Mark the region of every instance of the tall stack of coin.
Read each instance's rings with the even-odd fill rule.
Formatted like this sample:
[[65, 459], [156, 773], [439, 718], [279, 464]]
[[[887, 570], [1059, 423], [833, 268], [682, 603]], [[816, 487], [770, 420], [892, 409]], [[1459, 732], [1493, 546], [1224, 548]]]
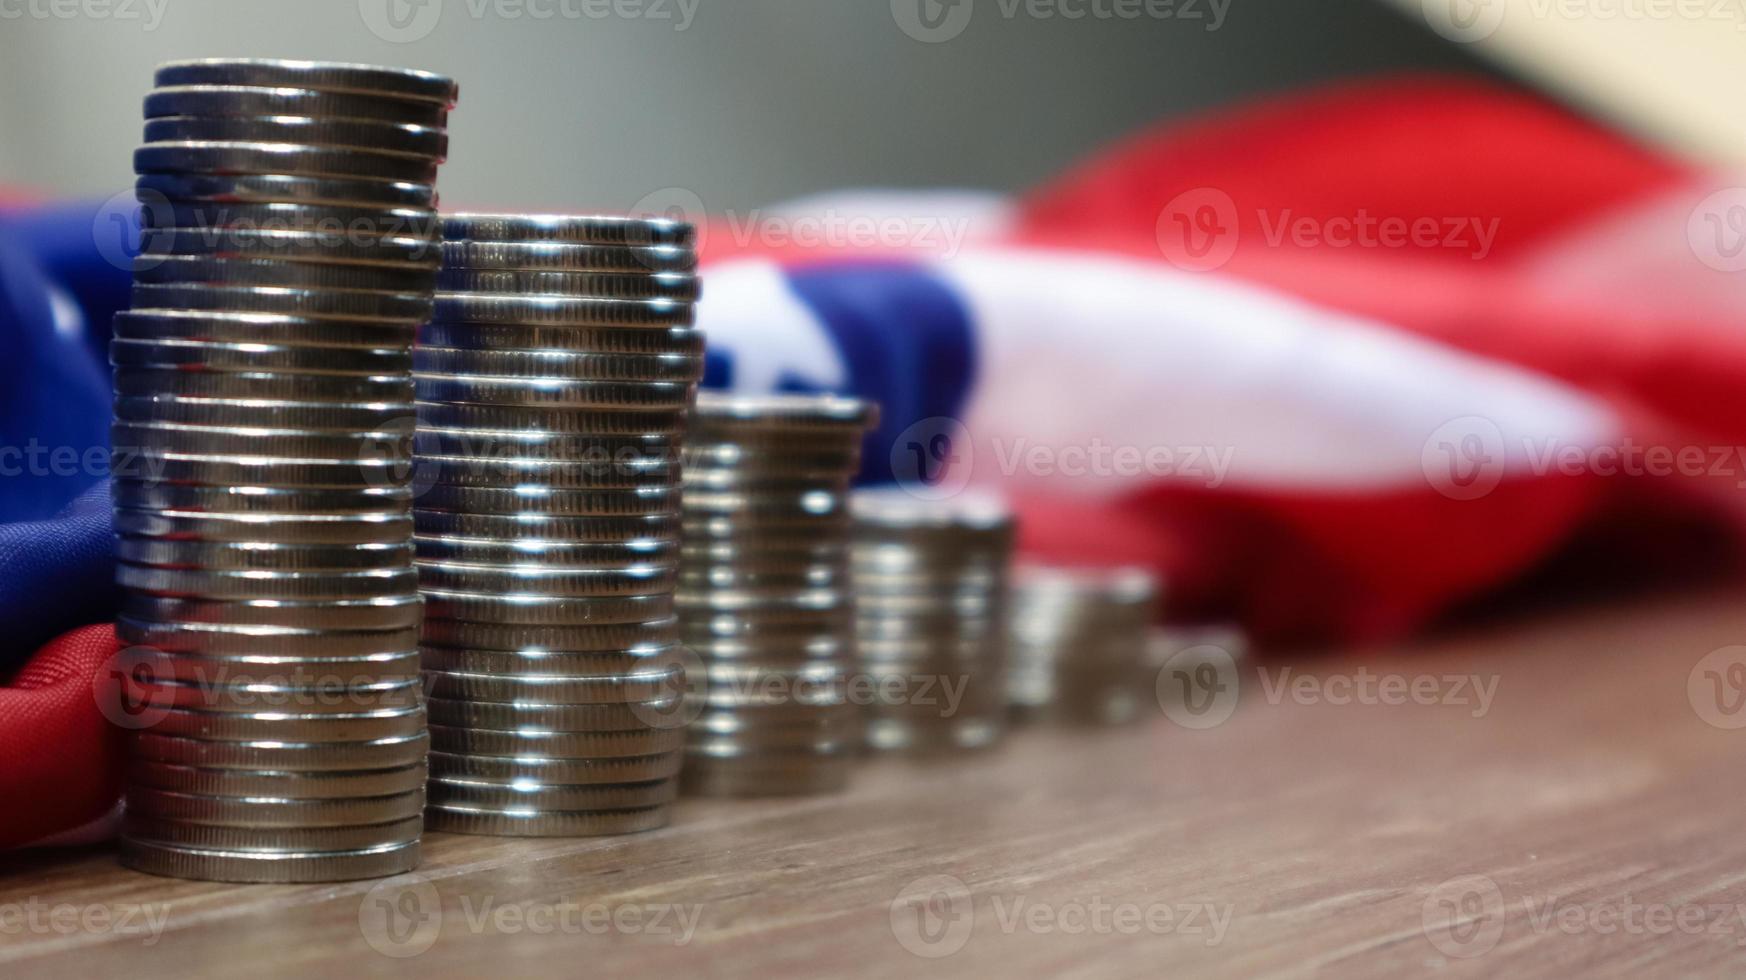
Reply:
[[849, 581], [851, 537], [849, 486], [859, 469], [861, 442], [879, 414], [873, 404], [831, 396], [738, 396], [704, 393], [698, 397], [685, 450], [684, 555], [678, 602], [685, 641], [708, 667], [699, 714], [691, 723], [684, 780], [688, 791], [712, 795], [753, 796], [825, 792], [843, 787], [860, 741], [860, 720], [847, 699], [848, 676], [854, 668], [854, 603]]
[[1008, 692], [1014, 715], [1021, 721], [1047, 718], [1079, 723], [1119, 724], [1138, 719], [1153, 700], [1152, 671], [1148, 671], [1149, 629], [1157, 613], [1159, 586], [1152, 574], [1136, 568], [1072, 568], [1025, 566], [1015, 574]]
[[925, 752], [977, 748], [994, 744], [1004, 732], [1006, 712], [1005, 667], [1010, 559], [1015, 526], [1010, 511], [994, 500], [968, 495], [940, 501], [923, 500], [902, 489], [858, 490], [852, 501], [855, 524], [854, 566], [860, 670], [851, 685], [852, 700], [865, 705], [867, 746], [875, 750]]
[[445, 261], [435, 317], [422, 333], [415, 361], [419, 405], [417, 531], [418, 563], [427, 612], [422, 642], [433, 740], [428, 826], [454, 832], [526, 836], [583, 836], [643, 831], [667, 824], [684, 752], [684, 674], [672, 593], [680, 565], [679, 444], [702, 368], [703, 336], [692, 324], [698, 289], [692, 227], [672, 221], [597, 217], [446, 215]]
[[428, 746], [416, 644], [420, 606], [411, 540], [412, 343], [430, 311], [440, 257], [434, 185], [457, 88], [451, 80], [424, 72], [327, 63], [208, 59], [163, 65], [145, 105], [145, 143], [135, 155], [143, 233], [130, 311], [116, 316], [114, 339], [116, 550], [124, 599], [117, 631], [145, 657], [145, 700], [128, 775], [122, 861], [150, 873], [219, 880], [305, 882], [391, 875], [417, 866]]

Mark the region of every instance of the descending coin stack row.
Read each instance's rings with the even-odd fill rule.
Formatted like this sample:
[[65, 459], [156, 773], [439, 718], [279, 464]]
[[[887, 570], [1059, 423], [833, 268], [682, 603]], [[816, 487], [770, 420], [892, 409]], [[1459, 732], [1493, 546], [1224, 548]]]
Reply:
[[683, 754], [685, 680], [672, 594], [680, 563], [679, 444], [702, 368], [703, 336], [692, 324], [698, 288], [691, 226], [671, 221], [588, 217], [455, 215], [445, 217], [444, 266], [435, 316], [421, 334], [415, 361], [419, 414], [415, 513], [418, 569], [427, 609], [422, 644], [433, 735], [428, 825], [432, 830], [525, 836], [581, 836], [642, 831], [667, 824]]
[[708, 666], [699, 713], [691, 723], [684, 780], [688, 791], [712, 795], [755, 796], [824, 792], [843, 787], [860, 741], [859, 720], [848, 701], [846, 686], [854, 664], [854, 604], [849, 581], [851, 536], [848, 486], [858, 471], [862, 439], [878, 418], [875, 405], [829, 396], [740, 397], [706, 392], [698, 397], [685, 449], [683, 563], [677, 598], [685, 642]]
[[860, 671], [851, 686], [852, 699], [866, 705], [866, 746], [875, 750], [918, 752], [976, 748], [996, 743], [1004, 731], [1006, 714], [1005, 667], [1009, 566], [1015, 526], [1010, 512], [994, 501], [965, 496], [939, 502], [922, 500], [900, 489], [858, 491], [852, 500], [855, 520], [854, 570]]
[[434, 182], [446, 149], [446, 118], [458, 92], [451, 80], [422, 72], [323, 63], [228, 61], [173, 62], [160, 68], [146, 104], [145, 144], [135, 154], [143, 232], [130, 311], [116, 316], [114, 342], [117, 575], [124, 592], [119, 635], [149, 656], [128, 777], [123, 862], [152, 873], [238, 881], [318, 881], [389, 875], [417, 865], [428, 745], [416, 657], [419, 610], [408, 486], [413, 408], [411, 343], [431, 307], [439, 261]]
[[1148, 668], [1149, 629], [1157, 613], [1158, 584], [1150, 574], [1140, 569], [1077, 569], [1022, 567], [1015, 576], [1009, 671], [1009, 700], [1018, 719], [1057, 718], [1068, 722], [1113, 724], [1136, 720], [1153, 697], [1153, 674]]

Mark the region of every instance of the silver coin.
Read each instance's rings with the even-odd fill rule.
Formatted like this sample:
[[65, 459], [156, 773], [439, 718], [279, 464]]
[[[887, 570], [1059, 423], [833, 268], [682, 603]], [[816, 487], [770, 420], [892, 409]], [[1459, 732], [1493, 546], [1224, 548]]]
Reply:
[[427, 588], [423, 590], [426, 619], [444, 619], [510, 625], [582, 626], [639, 623], [670, 616], [673, 611], [672, 595], [666, 594], [600, 597], [507, 596], [491, 593], [470, 593]]
[[682, 728], [570, 732], [529, 728], [517, 730], [495, 730], [476, 727], [456, 727], [433, 724], [430, 729], [432, 751], [454, 754], [567, 759], [595, 759], [649, 756], [679, 750], [685, 745], [686, 733]]
[[424, 788], [427, 776], [425, 764], [387, 769], [305, 773], [301, 772], [200, 768], [136, 759], [127, 766], [126, 777], [131, 784], [180, 793], [214, 796], [268, 797], [278, 799], [340, 799], [391, 795], [414, 792]]
[[421, 183], [331, 179], [283, 174], [245, 175], [155, 173], [137, 176], [135, 186], [139, 199], [151, 202], [160, 200], [322, 204], [329, 205], [429, 209], [435, 207], [436, 195], [433, 185]]
[[[560, 543], [585, 551], [594, 548], [632, 547], [662, 556], [667, 555], [679, 533], [679, 517], [674, 514], [639, 516], [565, 516], [526, 511], [499, 514], [480, 507], [480, 513], [463, 513], [425, 508], [423, 498], [414, 515], [417, 536], [432, 539], [430, 556], [495, 553], [499, 549], [525, 549], [557, 548]], [[465, 542], [492, 542], [492, 547], [437, 543], [440, 538], [455, 538]]]
[[[495, 678], [491, 685], [464, 688], [469, 691], [512, 690], [520, 678], [605, 676], [658, 672], [670, 679], [675, 677], [674, 666], [683, 666], [683, 655], [675, 644], [653, 640], [624, 650], [593, 652], [556, 651], [544, 648], [524, 648], [512, 652], [465, 647], [448, 647], [428, 641], [422, 649], [422, 665], [434, 678], [449, 674], [486, 676]], [[456, 695], [480, 700], [500, 700], [501, 696], [469, 695]]]
[[477, 323], [438, 320], [421, 327], [419, 341], [422, 346], [489, 351], [498, 350], [549, 350], [599, 354], [640, 354], [701, 356], [706, 346], [704, 331], [692, 326], [645, 325], [641, 326], [600, 326]]
[[420, 424], [426, 428], [495, 431], [520, 429], [574, 435], [623, 436], [641, 435], [658, 436], [679, 436], [685, 431], [686, 410], [677, 406], [661, 411], [614, 411], [584, 408], [524, 408], [512, 406], [461, 404], [421, 401], [415, 406]]
[[828, 426], [841, 426], [865, 430], [877, 425], [879, 416], [878, 406], [872, 402], [830, 395], [751, 395], [705, 392], [699, 395], [694, 415], [699, 425], [720, 426], [725, 433], [744, 429]]
[[442, 292], [437, 297], [435, 320], [454, 323], [491, 323], [589, 327], [632, 326], [688, 326], [694, 323], [694, 306], [690, 302], [664, 298], [639, 300], [541, 295], [509, 295], [490, 293]]
[[[413, 496], [409, 487], [390, 487], [337, 490], [288, 488], [259, 486], [210, 486], [157, 483], [118, 478], [112, 485], [112, 497], [117, 508], [291, 515], [313, 513], [355, 514], [362, 513], [386, 513], [404, 510], [410, 506]], [[387, 547], [399, 547], [397, 543], [388, 543]]]
[[419, 841], [423, 831], [423, 816], [386, 823], [336, 827], [292, 828], [253, 828], [213, 826], [128, 814], [125, 820], [122, 836], [133, 841], [205, 850], [253, 852], [325, 852], [358, 850]]
[[678, 587], [687, 590], [700, 590], [831, 589], [849, 589], [851, 585], [847, 569], [830, 563], [807, 563], [788, 569], [767, 568], [753, 569], [726, 564], [703, 568], [692, 563], [678, 576]]
[[332, 148], [273, 143], [229, 141], [182, 141], [142, 144], [134, 153], [133, 161], [135, 173], [288, 174], [346, 179], [367, 179], [435, 184], [438, 163], [428, 158], [404, 156], [350, 148]]
[[677, 563], [657, 564], [653, 563], [623, 568], [569, 568], [532, 565], [497, 566], [421, 560], [416, 565], [420, 588], [527, 596], [578, 597], [639, 596], [672, 590], [677, 570]]
[[389, 823], [408, 818], [421, 809], [425, 798], [422, 790], [373, 796], [341, 799], [300, 799], [257, 797], [231, 797], [167, 791], [135, 784], [126, 789], [127, 808], [144, 816], [216, 825], [255, 827], [302, 827]]
[[145, 732], [135, 733], [129, 741], [132, 757], [170, 764], [206, 768], [311, 772], [334, 772], [404, 767], [423, 763], [430, 750], [430, 736], [422, 730], [413, 734], [357, 741], [288, 742], [271, 739], [218, 741]]
[[635, 273], [692, 272], [697, 266], [697, 253], [689, 246], [659, 245], [579, 244], [562, 242], [449, 240], [443, 246], [444, 268], [483, 271], [598, 273]]
[[676, 715], [681, 709], [681, 699], [671, 697], [632, 704], [586, 704], [554, 705], [432, 699], [429, 707], [432, 724], [470, 730], [527, 732], [536, 731], [575, 733], [635, 733], [656, 728], [655, 722]]
[[641, 810], [605, 811], [565, 811], [499, 810], [453, 805], [433, 805], [426, 812], [426, 829], [451, 833], [494, 836], [559, 837], [609, 836], [650, 831], [667, 826], [671, 819], [671, 807], [664, 805]]
[[396, 658], [417, 647], [417, 628], [341, 630], [185, 621], [159, 621], [122, 616], [116, 619], [117, 634], [123, 642], [167, 652], [212, 657], [283, 657], [295, 660], [335, 658]]
[[232, 851], [189, 848], [125, 838], [121, 842], [120, 861], [126, 867], [149, 874], [199, 880], [267, 884], [317, 883], [389, 877], [414, 870], [422, 860], [419, 840], [351, 851], [285, 852]]
[[[250, 456], [229, 456], [170, 452], [119, 447], [112, 452], [111, 472], [119, 477], [157, 485], [254, 486], [270, 484], [285, 488], [354, 489], [402, 486], [411, 478], [411, 460], [405, 455], [384, 453], [381, 458], [352, 461]], [[391, 511], [372, 517], [350, 515], [358, 520], [409, 522], [409, 517], [398, 505]], [[267, 515], [261, 518], [281, 518], [277, 525], [299, 534], [301, 529], [289, 526], [294, 517], [309, 516], [321, 521], [329, 518], [318, 515]], [[327, 539], [339, 542], [384, 540], [375, 531], [365, 529], [363, 538], [342, 537]], [[341, 521], [332, 527], [335, 534], [351, 533], [355, 521]]]
[[[259, 716], [266, 715], [295, 715], [313, 718], [411, 710], [423, 703], [421, 679], [416, 676], [385, 680], [373, 678], [352, 686], [333, 678], [316, 678], [312, 687], [285, 688], [266, 683], [250, 683], [251, 678], [225, 673], [230, 685], [175, 680], [159, 677], [136, 679], [133, 692], [148, 709], [184, 709], [206, 713]], [[146, 661], [147, 665], [167, 663], [173, 655], [161, 655]], [[208, 680], [220, 677], [219, 671], [207, 671]], [[287, 676], [290, 681], [307, 679]]]
[[617, 411], [671, 411], [683, 409], [691, 399], [692, 385], [684, 382], [611, 382], [539, 379], [500, 378], [420, 373], [415, 380], [418, 401], [548, 408], [595, 408]]
[[121, 602], [121, 614], [148, 622], [191, 622], [262, 626], [282, 626], [306, 629], [363, 630], [395, 630], [419, 626], [422, 603], [418, 595], [385, 597], [362, 600], [215, 600], [150, 596], [124, 593]]
[[150, 716], [154, 722], [148, 730], [154, 734], [220, 741], [258, 742], [267, 741], [304, 742], [361, 742], [412, 736], [425, 730], [426, 718], [425, 707], [349, 713], [294, 714], [282, 712], [249, 713], [154, 707]]
[[696, 302], [701, 294], [700, 279], [692, 274], [642, 271], [631, 273], [589, 272], [569, 272], [533, 269], [473, 269], [448, 267], [442, 272], [438, 288], [444, 291], [471, 293], [543, 294], [621, 299], [648, 299], [661, 298], [689, 302]]
[[[268, 286], [187, 284], [182, 283], [136, 283], [131, 296], [135, 310], [208, 310], [216, 312], [264, 312], [320, 319], [334, 318], [372, 322], [405, 322], [410, 329], [428, 319], [432, 301], [428, 294], [383, 292], [368, 290], [317, 289]], [[410, 331], [403, 341], [408, 350], [414, 338]]]
[[255, 343], [225, 343], [175, 340], [153, 341], [114, 339], [110, 345], [111, 362], [118, 368], [153, 367], [187, 371], [308, 372], [323, 375], [408, 375], [412, 366], [411, 349], [407, 347], [347, 348]]
[[231, 229], [257, 233], [302, 233], [338, 245], [363, 247], [384, 246], [391, 251], [402, 247], [407, 240], [426, 240], [434, 252], [434, 212], [427, 209], [389, 209], [376, 207], [216, 201], [148, 201], [142, 202], [140, 217], [143, 240], [190, 230], [221, 233]]
[[[264, 693], [247, 699], [253, 707], [287, 701], [280, 692], [288, 690], [315, 692], [337, 691], [334, 699], [350, 697], [349, 692], [363, 692], [390, 682], [416, 681], [420, 676], [421, 658], [416, 649], [393, 656], [347, 657], [312, 657], [252, 654], [221, 656], [160, 651], [152, 655], [130, 651], [136, 671], [148, 670], [153, 678], [217, 689], [236, 687], [259, 687]], [[163, 700], [165, 696], [154, 691], [151, 697]]]
[[519, 526], [548, 536], [586, 533], [589, 528], [601, 528], [605, 534], [617, 534], [628, 519], [639, 532], [645, 519], [667, 522], [679, 513], [680, 491], [676, 486], [661, 486], [600, 490], [562, 489], [534, 486], [510, 488], [451, 486], [438, 482], [421, 491], [414, 506], [432, 522], [431, 511], [479, 517], [481, 534], [485, 528], [509, 527], [497, 517], [513, 520]]
[[150, 396], [169, 393], [192, 397], [294, 399], [357, 402], [374, 401], [411, 404], [414, 392], [410, 374], [366, 375], [324, 375], [259, 371], [209, 372], [172, 367], [117, 368], [112, 375], [117, 396]]
[[588, 469], [610, 470], [621, 465], [628, 467], [649, 462], [669, 464], [678, 461], [681, 441], [677, 436], [646, 434], [603, 436], [524, 430], [456, 429], [427, 425], [420, 434], [419, 448], [422, 455], [475, 460], [484, 463], [549, 463]]
[[440, 128], [446, 126], [447, 110], [443, 104], [366, 94], [352, 94], [276, 85], [247, 86], [235, 85], [177, 85], [150, 90], [144, 101], [144, 116], [148, 119], [175, 116], [222, 117], [272, 117], [283, 116], [382, 121]]
[[440, 160], [447, 158], [449, 138], [444, 128], [393, 122], [381, 122], [333, 117], [303, 117], [280, 115], [266, 117], [181, 115], [146, 118], [143, 139], [144, 143], [209, 142], [291, 143], [311, 146], [355, 148]]
[[[149, 262], [160, 256], [186, 255], [219, 258], [241, 258], [435, 271], [441, 262], [439, 247], [422, 235], [386, 236], [351, 236], [341, 232], [229, 227], [158, 228], [141, 237], [141, 254]], [[403, 185], [383, 183], [390, 188]]]
[[459, 701], [513, 703], [519, 707], [618, 704], [659, 700], [684, 694], [684, 665], [673, 658], [656, 655], [648, 666], [629, 673], [497, 675], [426, 668], [424, 676], [433, 703]]
[[368, 459], [370, 450], [396, 452], [399, 443], [411, 443], [411, 432], [387, 428], [370, 431], [335, 429], [304, 429], [181, 424], [170, 422], [140, 422], [118, 421], [111, 426], [112, 445], [116, 452], [136, 450], [176, 453], [264, 454], [285, 458], [338, 461]]
[[166, 283], [277, 287], [311, 289], [374, 290], [392, 293], [418, 293], [431, 291], [434, 278], [427, 269], [387, 266], [377, 267], [247, 258], [228, 258], [205, 255], [160, 255], [135, 260], [133, 274], [135, 283]]
[[376, 431], [403, 420], [409, 425], [413, 419], [411, 406], [391, 403], [300, 402], [270, 399], [215, 399], [164, 394], [156, 396], [127, 396], [116, 398], [113, 404], [114, 417], [119, 421], [149, 423], [161, 422], [204, 427], [230, 427], [307, 430], [353, 430]]
[[408, 69], [332, 62], [255, 59], [195, 59], [161, 63], [154, 74], [154, 84], [159, 87], [194, 85], [231, 85], [298, 88], [335, 92], [363, 94], [453, 105], [458, 95], [458, 87], [453, 80], [433, 73]]
[[434, 776], [429, 787], [430, 804], [440, 807], [453, 806], [516, 810], [579, 810], [608, 811], [644, 808], [671, 804], [677, 796], [677, 783], [670, 779], [621, 784], [541, 785], [492, 783], [461, 777]]
[[367, 569], [351, 571], [264, 571], [186, 570], [119, 563], [115, 579], [119, 586], [147, 595], [229, 600], [267, 600], [366, 599], [414, 594], [421, 576], [413, 567]]
[[450, 241], [468, 240], [502, 242], [525, 242], [542, 241], [633, 246], [668, 245], [688, 246], [696, 242], [695, 228], [686, 223], [668, 219], [607, 216], [457, 213], [444, 216], [444, 238]]
[[411, 543], [382, 543], [338, 546], [224, 542], [196, 542], [122, 536], [116, 542], [115, 556], [118, 561], [132, 565], [166, 568], [249, 571], [288, 571], [410, 568], [415, 554]]
[[[428, 480], [455, 487], [516, 488], [531, 486], [555, 489], [591, 490], [678, 489], [680, 465], [676, 459], [626, 459], [597, 464], [575, 459], [547, 459], [446, 455], [422, 452], [416, 455], [421, 481]], [[420, 437], [433, 435], [428, 429]]]
[[702, 358], [681, 354], [603, 354], [542, 350], [512, 350], [488, 351], [422, 346], [416, 352], [414, 372], [436, 375], [539, 378], [608, 381], [675, 381], [691, 384], [702, 378]]
[[525, 652], [544, 651], [569, 654], [635, 652], [651, 646], [666, 646], [678, 641], [678, 619], [668, 615], [650, 620], [591, 626], [556, 626], [485, 623], [430, 617], [424, 621], [422, 638], [428, 649], [432, 645], [467, 650], [480, 655], [495, 650], [516, 655]]
[[[415, 333], [405, 324], [395, 322], [231, 312], [162, 311], [116, 314], [114, 336], [125, 340], [297, 344], [319, 347], [398, 348], [410, 346]], [[184, 370], [164, 378], [165, 387], [145, 394], [196, 394], [183, 390], [189, 381]], [[414, 393], [409, 377], [404, 379], [404, 389], [389, 400], [410, 403]], [[293, 375], [289, 384], [308, 384], [310, 375]], [[295, 388], [283, 388], [283, 398], [299, 399]], [[302, 399], [333, 400], [318, 391]]]
[[500, 757], [443, 753], [433, 753], [430, 759], [431, 772], [448, 777], [491, 784], [523, 783], [570, 786], [636, 782], [672, 778], [678, 774], [683, 758], [682, 751], [672, 751], [653, 755], [616, 758], [578, 759], [523, 757]]
[[678, 541], [668, 538], [646, 537], [607, 543], [562, 539], [548, 539], [529, 536], [510, 539], [420, 535], [415, 537], [419, 558], [433, 562], [494, 565], [512, 565], [535, 563], [557, 568], [619, 569], [654, 563], [669, 566], [678, 560]]

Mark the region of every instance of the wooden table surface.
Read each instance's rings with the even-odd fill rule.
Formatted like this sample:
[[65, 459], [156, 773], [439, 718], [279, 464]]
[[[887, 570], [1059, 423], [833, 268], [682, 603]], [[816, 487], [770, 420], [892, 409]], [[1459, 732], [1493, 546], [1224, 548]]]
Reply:
[[1746, 646], [1746, 602], [1713, 594], [1554, 616], [1394, 650], [1316, 660], [1311, 668], [1253, 665], [1241, 675], [1239, 710], [1215, 729], [1189, 730], [1160, 715], [1128, 730], [1026, 730], [996, 753], [927, 764], [869, 763], [847, 795], [798, 801], [684, 802], [671, 829], [620, 839], [529, 841], [432, 835], [418, 877], [330, 886], [228, 886], [153, 878], [119, 869], [108, 851], [10, 856], [0, 878], [0, 977], [420, 977], [866, 975], [1298, 976], [1746, 974], [1746, 835], [1741, 832], [1746, 725]]

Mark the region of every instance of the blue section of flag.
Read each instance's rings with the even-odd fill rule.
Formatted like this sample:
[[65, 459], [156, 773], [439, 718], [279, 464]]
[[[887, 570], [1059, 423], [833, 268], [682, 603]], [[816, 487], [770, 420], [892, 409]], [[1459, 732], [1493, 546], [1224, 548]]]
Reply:
[[130, 278], [127, 242], [137, 238], [132, 209], [108, 216], [104, 229], [113, 241], [100, 242], [94, 229], [113, 206], [88, 203], [0, 213], [0, 522], [46, 518], [106, 475], [111, 393], [106, 356], [112, 315], [126, 304]]
[[[812, 266], [787, 273], [793, 291], [821, 322], [841, 353], [847, 372], [848, 394], [876, 401], [882, 406], [881, 424], [866, 440], [862, 481], [880, 483], [895, 480], [891, 451], [900, 434], [920, 421], [942, 417], [961, 418], [978, 370], [974, 326], [962, 299], [926, 266], [901, 262], [856, 262]], [[817, 386], [791, 375], [779, 381], [778, 388], [788, 391], [817, 391]]]

